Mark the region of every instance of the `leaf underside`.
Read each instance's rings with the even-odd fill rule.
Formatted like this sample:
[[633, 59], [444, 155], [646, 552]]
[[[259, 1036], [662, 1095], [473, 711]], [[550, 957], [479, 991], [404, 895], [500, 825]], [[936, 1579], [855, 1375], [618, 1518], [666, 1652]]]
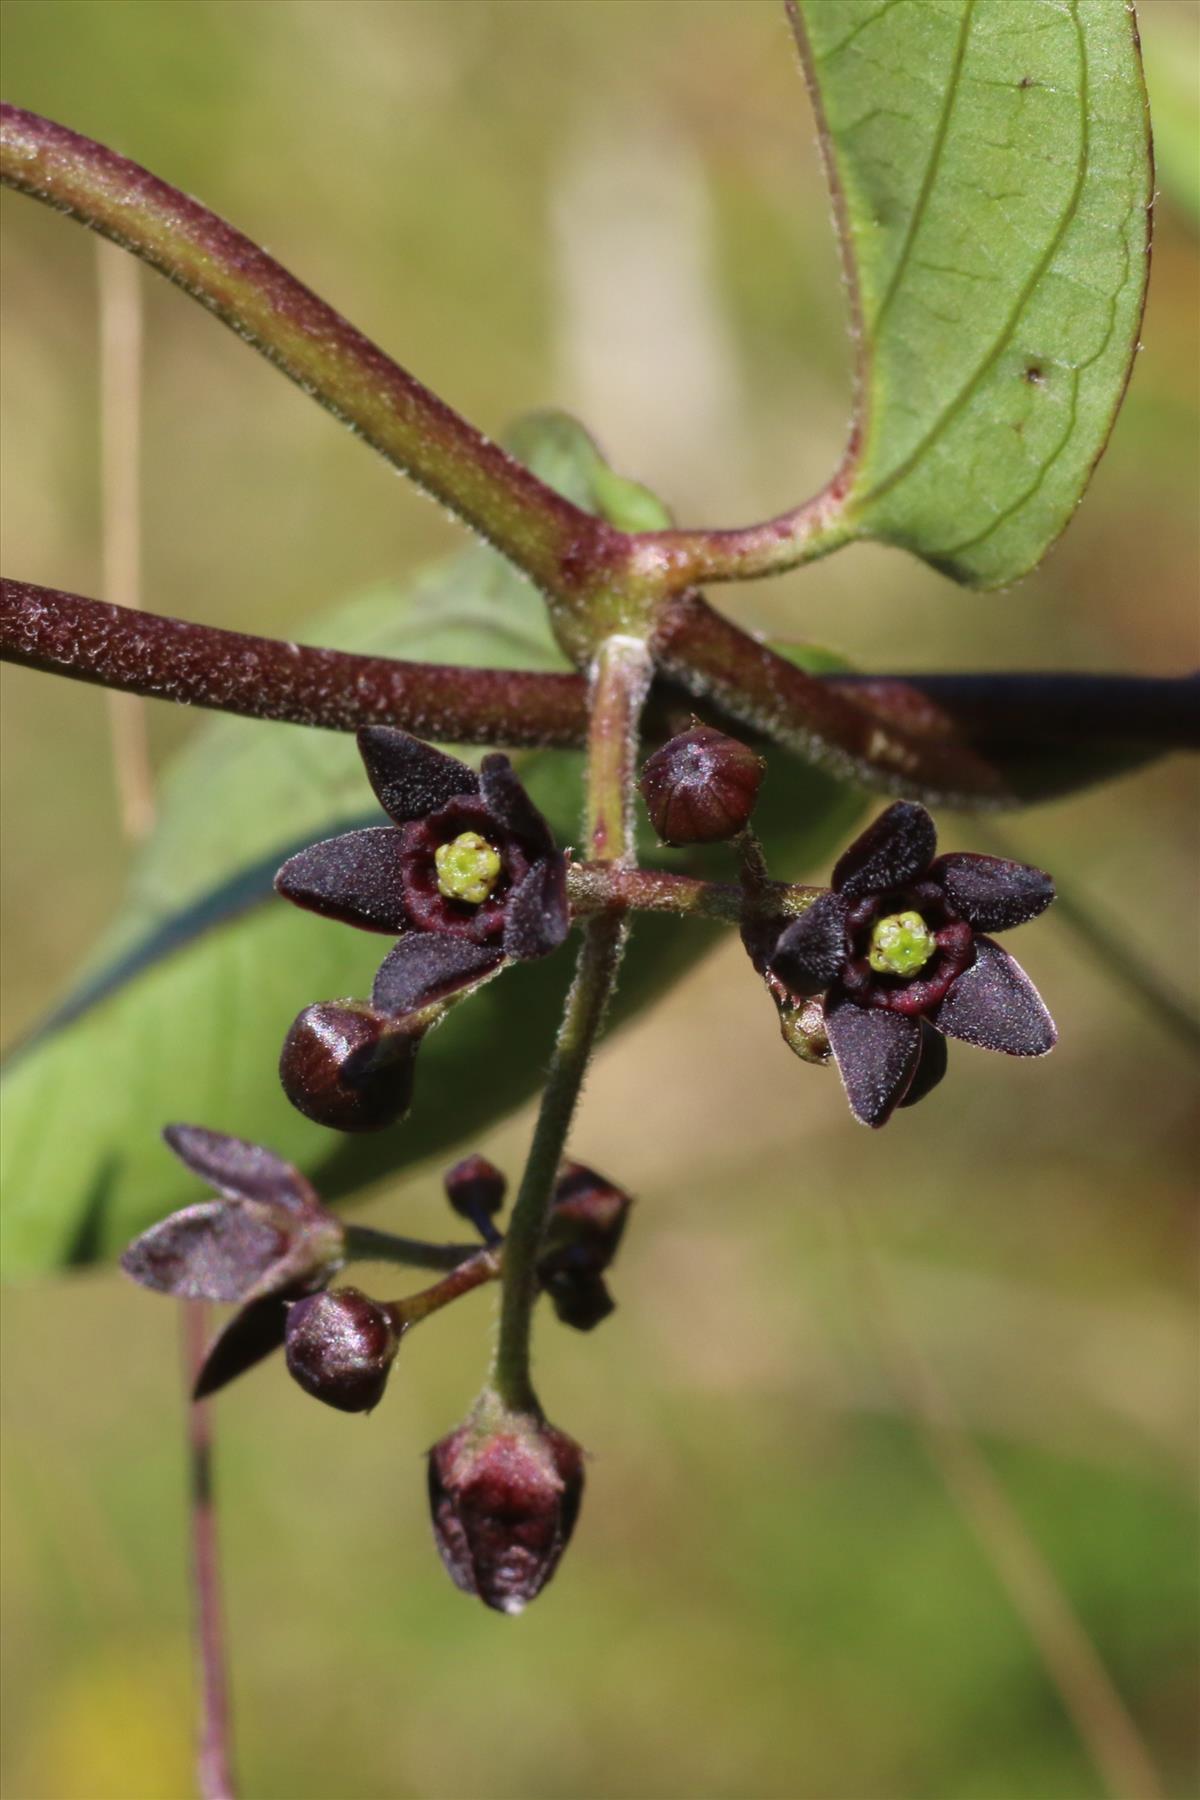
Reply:
[[[367, 994], [388, 941], [299, 911], [272, 894], [273, 872], [292, 850], [353, 825], [381, 823], [352, 736], [225, 717], [201, 726], [166, 774], [157, 828], [139, 856], [120, 919], [61, 1007], [10, 1059], [4, 1074], [0, 1172], [5, 1198], [0, 1233], [4, 1272], [11, 1277], [112, 1255], [154, 1220], [202, 1195], [197, 1183], [158, 1140], [162, 1124], [185, 1119], [264, 1144], [305, 1171], [325, 1198], [338, 1199], [428, 1157], [447, 1154], [535, 1092], [543, 1076], [572, 962], [570, 951], [510, 970], [456, 1010], [420, 1049], [413, 1115], [397, 1129], [346, 1138], [308, 1122], [286, 1102], [275, 1071], [282, 1040], [296, 1012], [313, 1000]], [[538, 594], [495, 553], [474, 545], [403, 586], [379, 589], [313, 622], [306, 636], [350, 650], [496, 667], [563, 668]], [[783, 757], [765, 783], [757, 821], [780, 871], [796, 876], [824, 864], [863, 808], [860, 796]], [[618, 997], [617, 1018], [645, 1003], [708, 949], [715, 932], [694, 921], [639, 920]], [[597, 452], [581, 428], [558, 415], [524, 427], [518, 449], [545, 477], [595, 505]], [[577, 753], [520, 752], [512, 760], [565, 846], [577, 837], [583, 763]], [[729, 857], [664, 852], [648, 840], [642, 847], [647, 862], [702, 873], [728, 873]]]
[[1133, 12], [1122, 0], [797, 0], [794, 16], [818, 120], [856, 315], [858, 370], [857, 418], [842, 480], [847, 531], [907, 548], [963, 583], [988, 589], [1010, 582], [1034, 567], [1065, 527], [1105, 446], [1135, 355], [1148, 273], [1152, 176], [1148, 119]]

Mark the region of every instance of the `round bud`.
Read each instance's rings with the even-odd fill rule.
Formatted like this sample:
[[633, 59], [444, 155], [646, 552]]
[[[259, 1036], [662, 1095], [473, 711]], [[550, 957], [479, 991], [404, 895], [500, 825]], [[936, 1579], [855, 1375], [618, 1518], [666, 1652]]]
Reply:
[[397, 1030], [390, 1019], [364, 1003], [349, 1001], [314, 1004], [300, 1013], [287, 1034], [280, 1059], [280, 1079], [290, 1101], [304, 1115], [321, 1125], [345, 1132], [377, 1131], [405, 1116], [411, 1102], [417, 1040]]
[[444, 1175], [444, 1186], [450, 1204], [459, 1215], [473, 1224], [494, 1217], [502, 1208], [507, 1184], [505, 1176], [486, 1158], [476, 1154], [464, 1158]]
[[698, 726], [671, 739], [645, 761], [640, 778], [640, 788], [652, 823], [662, 842], [678, 846], [726, 840], [744, 829], [753, 811], [765, 769], [765, 761], [746, 745], [710, 727]]
[[399, 1341], [387, 1311], [358, 1290], [349, 1287], [308, 1296], [292, 1305], [287, 1316], [285, 1346], [288, 1371], [306, 1393], [346, 1413], [371, 1411], [382, 1396]]

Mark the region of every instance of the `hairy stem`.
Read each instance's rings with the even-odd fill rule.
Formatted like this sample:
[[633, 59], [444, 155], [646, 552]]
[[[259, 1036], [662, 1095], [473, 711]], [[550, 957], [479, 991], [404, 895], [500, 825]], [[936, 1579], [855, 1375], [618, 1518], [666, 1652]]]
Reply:
[[[194, 1593], [194, 1628], [199, 1681], [200, 1717], [196, 1757], [197, 1788], [201, 1800], [236, 1800], [231, 1761], [231, 1725], [224, 1628], [220, 1591], [218, 1542], [213, 1480], [213, 1444], [210, 1401], [188, 1402], [189, 1495]], [[205, 1361], [207, 1346], [206, 1305], [200, 1300], [182, 1304], [185, 1392], [190, 1395]]]
[[[1038, 673], [811, 676], [702, 604], [688, 600], [668, 610], [657, 634], [667, 671], [716, 700], [721, 713], [802, 754], [837, 740], [845, 747], [840, 763], [867, 787], [903, 791], [931, 803], [953, 794], [965, 809], [1067, 792], [1169, 750], [1200, 745], [1200, 678]], [[586, 678], [571, 673], [500, 671], [406, 662], [305, 646], [172, 619], [10, 579], [0, 584], [0, 660], [123, 691], [249, 716], [346, 731], [388, 722], [441, 742], [575, 748], [587, 740]], [[894, 749], [902, 742], [909, 773], [899, 777]]]
[[[538, 1411], [530, 1370], [530, 1340], [533, 1312], [538, 1293], [537, 1264], [570, 1126], [592, 1053], [614, 989], [628, 931], [625, 909], [618, 903], [585, 921], [575, 974], [568, 996], [527, 1160], [505, 1238], [500, 1319], [490, 1384], [505, 1406], [517, 1411]], [[618, 635], [603, 643], [593, 668], [585, 830], [589, 843], [605, 845], [607, 859], [626, 869], [634, 859], [633, 779], [638, 723], [649, 684], [651, 665], [645, 644], [634, 638]]]
[[432, 1270], [455, 1270], [479, 1253], [478, 1244], [436, 1244], [400, 1236], [360, 1224], [347, 1224], [344, 1228], [344, 1253], [347, 1261], [372, 1261]]
[[417, 1293], [388, 1304], [387, 1309], [397, 1330], [406, 1330], [466, 1293], [499, 1277], [502, 1259], [499, 1248], [476, 1249], [440, 1281]]
[[[746, 894], [740, 883], [708, 881], [652, 869], [622, 869], [599, 863], [576, 863], [569, 865], [567, 875], [568, 893], [573, 913], [576, 917], [621, 908], [630, 911], [661, 912], [740, 924], [746, 908]], [[765, 883], [770, 912], [776, 916], [798, 916], [826, 889], [774, 881]]]
[[582, 573], [604, 560], [621, 535], [565, 500], [475, 429], [249, 239], [191, 198], [106, 147], [33, 113], [5, 105], [0, 162], [2, 182], [62, 211], [137, 255], [205, 306], [395, 466], [505, 554], [550, 594], [575, 593]]

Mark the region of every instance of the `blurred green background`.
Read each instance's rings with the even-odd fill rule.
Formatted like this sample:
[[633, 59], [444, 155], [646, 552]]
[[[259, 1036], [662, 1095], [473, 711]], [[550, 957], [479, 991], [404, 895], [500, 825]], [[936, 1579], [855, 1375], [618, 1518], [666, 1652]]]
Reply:
[[[593, 1339], [540, 1323], [540, 1383], [549, 1412], [594, 1452], [581, 1527], [557, 1582], [519, 1623], [496, 1618], [449, 1588], [428, 1538], [420, 1452], [466, 1409], [488, 1345], [489, 1301], [471, 1301], [407, 1346], [386, 1405], [365, 1426], [316, 1408], [269, 1366], [218, 1406], [239, 1757], [250, 1800], [768, 1800], [1071, 1800], [1104, 1792], [1024, 1627], [898, 1404], [839, 1219], [843, 1199], [870, 1225], [906, 1328], [946, 1385], [1117, 1682], [1170, 1796], [1195, 1793], [1196, 1457], [1195, 1071], [1180, 1043], [1051, 916], [1022, 934], [1021, 955], [1058, 1016], [1062, 1047], [1041, 1067], [961, 1052], [939, 1097], [876, 1137], [851, 1123], [834, 1082], [786, 1055], [766, 1000], [732, 944], [599, 1057], [572, 1148], [634, 1190], [640, 1202], [615, 1281], [621, 1310]], [[659, 488], [684, 522], [738, 522], [786, 506], [820, 485], [842, 445], [849, 383], [841, 293], [807, 106], [781, 12], [772, 4], [367, 0], [7, 0], [1, 13], [6, 96], [115, 145], [237, 222], [489, 432], [539, 403], [577, 410], [620, 468]], [[5, 1295], [5, 1793], [13, 1800], [180, 1800], [189, 1792], [190, 1708], [176, 1324], [173, 1311], [105, 1272]], [[1194, 110], [1200, 17], [1191, 0], [1148, 0], [1141, 23], [1170, 114], [1144, 348], [1114, 440], [1078, 519], [1043, 571], [1010, 594], [971, 597], [900, 555], [867, 547], [723, 600], [755, 628], [829, 643], [864, 667], [1180, 670], [1196, 663], [1197, 295]], [[270, 632], [458, 541], [451, 526], [250, 352], [165, 284], [146, 278], [145, 603], [182, 616]], [[27, 200], [4, 196], [4, 571], [100, 594], [94, 242]], [[2, 691], [6, 1042], [49, 1004], [118, 903], [124, 865], [100, 692], [8, 670]], [[1009, 842], [1099, 904], [1141, 956], [1195, 997], [1196, 776], [1180, 761], [1006, 823]], [[432, 1170], [380, 1196], [372, 1222], [441, 1234], [437, 1174]], [[200, 721], [154, 705], [149, 730], [160, 763]], [[480, 1146], [515, 1173], [530, 1120], [521, 1116]], [[971, 843], [969, 821], [944, 820], [946, 845]]]

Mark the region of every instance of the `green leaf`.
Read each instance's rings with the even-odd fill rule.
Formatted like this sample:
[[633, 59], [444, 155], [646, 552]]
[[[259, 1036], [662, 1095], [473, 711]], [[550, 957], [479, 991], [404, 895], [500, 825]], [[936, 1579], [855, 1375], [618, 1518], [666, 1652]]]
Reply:
[[855, 308], [859, 361], [858, 416], [841, 482], [846, 532], [906, 547], [961, 582], [984, 588], [1008, 583], [1034, 567], [1067, 524], [1109, 436], [1135, 354], [1147, 279], [1152, 183], [1147, 112], [1132, 9], [1118, 0], [797, 0], [795, 15], [834, 197]]
[[[351, 737], [232, 718], [205, 724], [175, 761], [162, 787], [160, 823], [139, 858], [121, 917], [63, 1006], [11, 1060], [4, 1075], [0, 1174], [6, 1199], [0, 1240], [6, 1274], [30, 1273], [111, 1254], [154, 1219], [195, 1197], [195, 1183], [159, 1143], [159, 1127], [172, 1120], [201, 1123], [264, 1143], [303, 1168], [331, 1200], [430, 1156], [443, 1156], [537, 1091], [573, 963], [570, 951], [508, 971], [456, 1010], [421, 1048], [413, 1115], [398, 1129], [347, 1139], [313, 1125], [287, 1105], [275, 1073], [279, 1050], [291, 1018], [311, 1000], [365, 994], [388, 941], [300, 912], [271, 893], [274, 870], [296, 847], [354, 824], [381, 822]], [[452, 662], [535, 668], [562, 667], [539, 597], [498, 555], [473, 546], [400, 589], [382, 588], [313, 623], [306, 637], [348, 649]], [[765, 840], [781, 871], [797, 876], [825, 864], [861, 809], [860, 799], [800, 764], [775, 760], [759, 807]], [[618, 997], [618, 1019], [645, 1004], [709, 948], [716, 930], [691, 920], [647, 919], [639, 921]], [[582, 758], [563, 752], [524, 752], [513, 759], [564, 845], [578, 832]], [[586, 475], [598, 453], [580, 427], [555, 417], [549, 430], [522, 438], [527, 459], [561, 485]], [[729, 858], [657, 851], [648, 841], [646, 860], [699, 872], [729, 870]]]

